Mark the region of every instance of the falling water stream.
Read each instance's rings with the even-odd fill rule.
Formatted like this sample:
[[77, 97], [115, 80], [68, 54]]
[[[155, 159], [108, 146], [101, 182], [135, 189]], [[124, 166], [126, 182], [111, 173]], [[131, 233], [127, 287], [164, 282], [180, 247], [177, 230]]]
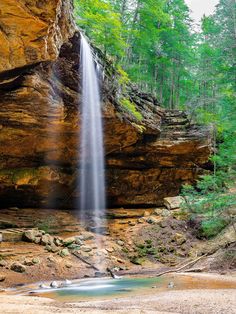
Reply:
[[102, 122], [101, 102], [100, 95], [98, 73], [98, 69], [96, 69], [92, 51], [85, 37], [81, 35], [81, 49], [80, 53], [81, 59], [82, 89], [82, 112], [80, 150], [80, 210], [81, 220], [84, 221], [89, 216], [93, 225], [93, 230], [95, 233], [99, 233], [101, 229], [101, 222], [100, 217], [104, 217], [105, 209], [105, 190], [104, 167], [103, 127]]

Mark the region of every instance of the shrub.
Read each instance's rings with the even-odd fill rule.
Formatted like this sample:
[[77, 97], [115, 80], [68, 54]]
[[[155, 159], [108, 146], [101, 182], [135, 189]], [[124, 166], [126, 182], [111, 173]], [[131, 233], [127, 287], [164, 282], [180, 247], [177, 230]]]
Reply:
[[214, 218], [202, 221], [200, 227], [198, 231], [198, 236], [201, 238], [206, 238], [208, 239], [213, 237], [220, 233], [228, 224], [230, 220], [222, 217], [214, 217]]

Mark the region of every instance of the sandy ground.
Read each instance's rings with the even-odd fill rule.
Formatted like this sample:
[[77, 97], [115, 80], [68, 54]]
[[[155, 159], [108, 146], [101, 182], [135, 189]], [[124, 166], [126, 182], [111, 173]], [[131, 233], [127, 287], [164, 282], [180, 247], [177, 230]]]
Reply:
[[47, 314], [58, 313], [62, 314], [79, 313], [88, 313], [93, 314], [98, 313], [137, 314], [152, 313], [161, 314], [159, 313], [204, 314], [236, 314], [236, 295], [235, 290], [186, 290], [184, 291], [173, 291], [157, 293], [154, 292], [152, 295], [140, 296], [124, 298], [117, 298], [111, 301], [95, 301], [70, 304], [56, 302], [52, 300], [38, 297], [14, 296], [0, 296], [1, 314], [7, 314], [25, 313], [30, 314]]
[[[113, 299], [85, 301], [73, 303], [69, 303], [59, 302], [51, 299], [39, 297], [0, 294], [0, 314], [16, 314], [20, 313], [35, 314], [51, 314], [58, 313], [62, 314], [79, 313], [86, 313], [93, 314], [98, 313], [111, 314], [137, 314], [154, 313], [159, 314], [163, 313], [196, 314], [236, 314], [236, 289], [201, 289], [179, 290], [156, 291], [151, 288], [147, 294], [142, 293], [142, 290], [131, 296], [121, 297], [114, 297]], [[232, 273], [232, 276], [223, 276], [212, 274], [192, 274], [191, 276], [201, 279], [205, 278], [221, 280], [236, 283], [236, 278]]]

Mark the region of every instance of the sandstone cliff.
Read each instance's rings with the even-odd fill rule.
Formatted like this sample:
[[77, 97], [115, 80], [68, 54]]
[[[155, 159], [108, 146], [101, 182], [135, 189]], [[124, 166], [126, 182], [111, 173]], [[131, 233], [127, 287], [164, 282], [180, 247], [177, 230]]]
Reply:
[[[80, 98], [79, 55], [80, 35], [73, 23], [71, 0], [40, 1], [34, 0], [1, 0], [0, 7], [0, 175], [0, 190], [1, 206], [36, 207], [46, 206], [73, 207], [79, 196], [75, 188], [75, 178], [78, 171], [78, 144], [80, 128]], [[103, 112], [105, 133], [107, 193], [109, 207], [127, 207], [138, 208], [162, 204], [163, 197], [177, 195], [183, 182], [193, 182], [203, 170], [210, 154], [210, 131], [190, 124], [185, 113], [178, 111], [167, 111], [159, 107], [156, 100], [152, 96], [141, 93], [130, 86], [125, 94], [143, 116], [140, 122], [119, 103], [117, 82], [110, 72], [105, 70], [106, 74], [103, 95]]]

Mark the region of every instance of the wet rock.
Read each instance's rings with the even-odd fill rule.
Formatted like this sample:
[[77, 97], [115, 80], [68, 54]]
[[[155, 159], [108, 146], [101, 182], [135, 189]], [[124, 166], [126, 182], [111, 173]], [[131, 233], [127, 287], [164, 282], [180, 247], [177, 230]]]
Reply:
[[59, 252], [59, 254], [61, 257], [65, 257], [70, 255], [70, 253], [68, 249], [69, 248], [65, 248]]
[[39, 287], [41, 289], [49, 289], [50, 287], [44, 284], [40, 284]]
[[72, 284], [72, 281], [71, 281], [67, 279], [63, 282], [63, 285], [68, 286]]
[[183, 198], [180, 196], [176, 196], [178, 197], [170, 197], [164, 198], [164, 205], [168, 208], [166, 209], [173, 210], [179, 208], [180, 208], [182, 201], [183, 203]]
[[18, 262], [16, 262], [12, 264], [10, 268], [11, 270], [19, 273], [24, 273], [26, 271], [26, 267], [20, 263]]
[[67, 238], [63, 240], [63, 244], [66, 246], [70, 246], [72, 244], [76, 242], [76, 241], [75, 237], [69, 237], [71, 238]]
[[50, 285], [51, 288], [55, 288], [56, 289], [60, 287], [59, 283], [55, 281], [52, 281], [50, 284]]

